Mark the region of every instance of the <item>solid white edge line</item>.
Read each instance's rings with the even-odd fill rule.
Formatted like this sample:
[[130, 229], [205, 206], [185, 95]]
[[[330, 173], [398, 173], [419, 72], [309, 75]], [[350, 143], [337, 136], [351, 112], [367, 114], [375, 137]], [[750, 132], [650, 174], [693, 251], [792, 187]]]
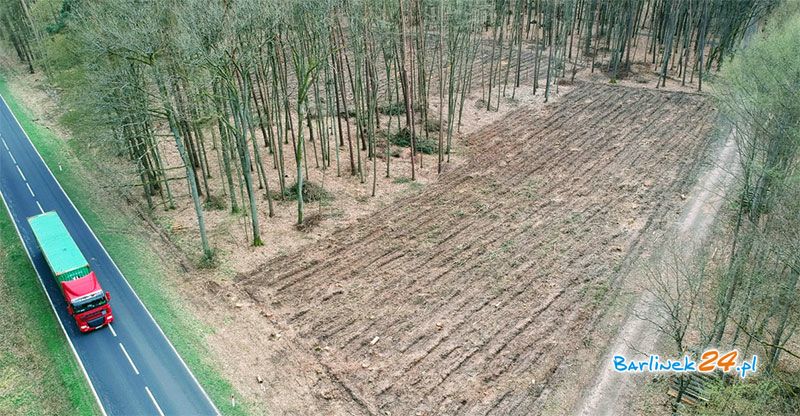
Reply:
[[27, 181], [26, 177], [25, 177], [20, 168], [19, 165], [16, 165], [16, 167], [18, 171], [20, 176], [22, 177], [23, 181]]
[[182, 364], [214, 410], [219, 416], [221, 414], [214, 403], [210, 398], [207, 393], [169, 339], [158, 324], [154, 318], [125, 277], [115, 262], [81, 214], [58, 181], [36, 147], [32, 142], [13, 111], [11, 111], [4, 97], [0, 94], [0, 99], [16, 121], [20, 129], [26, 137], [48, 172], [80, 218], [111, 262], [114, 267], [122, 278], [140, 304], [172, 350], [179, 359]]
[[136, 374], [136, 376], [140, 374], [138, 369], [122, 343], [119, 343], [119, 345], [122, 350], [122, 351], [132, 367]]
[[114, 337], [117, 337], [117, 335], [111, 324], [108, 324], [108, 327]]
[[34, 271], [38, 278], [41, 286], [49, 302], [55, 316], [56, 320], [61, 328], [64, 335], [77, 362], [88, 383], [102, 414], [107, 416], [105, 409], [80, 357], [75, 348], [67, 332], [65, 327], [58, 314], [52, 299], [46, 289], [43, 278], [39, 273], [32, 260], [32, 257], [11, 212], [7, 202], [1, 190], [0, 191], [0, 199], [2, 199], [7, 212], [12, 223]]
[[44, 213], [44, 211], [41, 205], [37, 199], [36, 203], [38, 207], [39, 208], [41, 213]]
[[157, 411], [160, 416], [164, 416], [164, 414], [156, 400], [154, 396], [150, 390], [148, 386], [145, 386], [145, 389], [152, 402], [156, 408]]
[[35, 199], [35, 194], [32, 189], [29, 183], [27, 182], [26, 181], [26, 185], [29, 191], [33, 198], [34, 197]]

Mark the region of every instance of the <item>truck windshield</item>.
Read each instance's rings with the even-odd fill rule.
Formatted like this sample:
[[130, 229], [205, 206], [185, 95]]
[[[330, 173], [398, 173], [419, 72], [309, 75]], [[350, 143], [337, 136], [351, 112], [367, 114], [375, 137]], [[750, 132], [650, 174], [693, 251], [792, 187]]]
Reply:
[[75, 314], [82, 313], [101, 306], [105, 305], [107, 301], [103, 292], [99, 291], [94, 294], [88, 297], [82, 298], [77, 300], [73, 302], [73, 309]]

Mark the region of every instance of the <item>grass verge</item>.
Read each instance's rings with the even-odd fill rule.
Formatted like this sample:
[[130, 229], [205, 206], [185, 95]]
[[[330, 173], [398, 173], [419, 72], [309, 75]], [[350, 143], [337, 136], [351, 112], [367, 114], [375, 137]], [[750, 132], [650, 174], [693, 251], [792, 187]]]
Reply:
[[[82, 153], [69, 148], [72, 141], [63, 141], [49, 130], [34, 123], [31, 112], [18, 103], [10, 91], [5, 77], [0, 74], [0, 92], [37, 149], [71, 199], [112, 257], [138, 295], [221, 412], [226, 415], [241, 415], [248, 414], [244, 401], [228, 381], [223, 378], [208, 358], [210, 354], [204, 336], [214, 331], [192, 317], [185, 307], [172, 282], [176, 273], [160, 261], [160, 257], [143, 232], [136, 232], [142, 228], [134, 213], [121, 207], [123, 203], [114, 201], [112, 196], [100, 190], [101, 179], [91, 176], [93, 160], [81, 159], [74, 155]], [[236, 407], [231, 406], [231, 396], [236, 398]], [[43, 394], [50, 395], [59, 390], [47, 390]], [[40, 412], [46, 414], [64, 414], [68, 412]], [[47, 317], [55, 323], [55, 319], [48, 310]], [[8, 386], [0, 385], [0, 393]], [[0, 383], [6, 383], [6, 378], [0, 378]], [[12, 380], [10, 388], [16, 388]], [[17, 302], [25, 299], [16, 297]], [[74, 360], [68, 360], [76, 367]], [[60, 339], [65, 343], [59, 332]]]
[[6, 415], [41, 414], [65, 414], [96, 415], [100, 413], [89, 387], [50, 308], [35, 272], [27, 256], [4, 206], [0, 200], [0, 285], [0, 308], [3, 312], [4, 328], [0, 337], [0, 414]]

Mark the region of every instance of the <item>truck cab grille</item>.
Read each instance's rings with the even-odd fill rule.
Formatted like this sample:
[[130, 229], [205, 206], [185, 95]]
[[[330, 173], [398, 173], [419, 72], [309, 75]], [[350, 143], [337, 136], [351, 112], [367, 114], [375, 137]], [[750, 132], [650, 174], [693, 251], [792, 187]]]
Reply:
[[90, 320], [88, 321], [88, 325], [93, 328], [99, 327], [99, 326], [103, 325], [105, 321], [105, 317], [103, 316], [98, 317], [100, 318]]

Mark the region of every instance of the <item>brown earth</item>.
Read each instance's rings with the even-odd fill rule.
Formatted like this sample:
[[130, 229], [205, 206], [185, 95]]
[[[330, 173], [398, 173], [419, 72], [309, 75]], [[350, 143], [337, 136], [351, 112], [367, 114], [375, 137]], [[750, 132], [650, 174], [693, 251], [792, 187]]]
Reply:
[[[358, 151], [355, 118], [342, 118], [343, 130], [349, 125], [353, 138], [354, 160], [362, 159], [364, 182], [350, 170], [347, 138], [338, 150], [339, 163], [334, 158], [327, 170], [321, 168], [321, 140], [336, 143], [335, 135], [318, 128], [315, 119], [310, 130], [304, 127], [306, 142], [305, 180], [322, 186], [333, 198], [306, 204], [306, 216], [316, 217], [314, 226], [299, 233], [296, 228], [296, 201], [273, 199], [274, 217], [269, 217], [266, 188], [257, 188], [258, 214], [264, 247], [253, 247], [251, 225], [244, 192], [235, 178], [234, 185], [241, 215], [231, 215], [225, 179], [221, 169], [221, 156], [218, 148], [207, 144], [210, 194], [226, 204], [222, 209], [205, 209], [205, 221], [211, 243], [217, 254], [223, 280], [236, 273], [248, 273], [274, 257], [297, 250], [328, 236], [338, 228], [349, 226], [438, 179], [436, 154], [418, 154], [415, 160], [415, 182], [411, 181], [411, 149], [390, 144], [390, 177], [386, 177], [386, 132], [395, 133], [405, 121], [403, 114], [399, 117], [379, 115], [381, 128], [377, 142], [378, 154], [375, 172], [365, 150]], [[501, 87], [492, 89], [491, 111], [486, 110], [487, 86], [481, 76], [475, 75], [471, 91], [466, 96], [460, 124], [453, 129], [453, 149], [442, 169], [446, 171], [458, 167], [463, 161], [462, 138], [501, 119], [518, 107], [535, 108], [543, 106], [543, 87], [533, 94], [531, 70], [521, 74], [521, 86], [515, 89], [511, 80], [504, 96], [498, 97]], [[156, 141], [169, 176], [176, 209], [166, 211], [164, 198], [153, 197], [157, 206], [150, 214], [170, 237], [171, 241], [191, 258], [199, 259], [202, 254], [198, 239], [197, 220], [182, 169], [183, 164], [166, 126], [161, 125]], [[128, 163], [108, 167], [117, 170], [114, 174], [116, 181], [143, 210], [147, 210], [147, 204], [139, 186], [138, 172]], [[260, 128], [256, 128], [254, 141], [260, 152], [270, 191], [275, 194], [280, 193], [279, 175], [277, 165], [279, 157], [269, 154]], [[297, 177], [291, 140], [282, 146], [287, 188], [295, 183]], [[420, 114], [416, 111], [418, 135], [434, 142], [438, 142], [438, 131], [425, 132]], [[438, 121], [440, 99], [432, 95], [429, 99], [429, 118]], [[571, 90], [572, 86], [552, 86], [550, 101]], [[335, 125], [336, 119], [322, 117], [328, 127]], [[382, 100], [386, 92], [386, 82], [379, 82]], [[531, 62], [534, 56], [526, 51], [524, 61]], [[479, 72], [480, 61], [476, 60], [474, 72]], [[376, 182], [376, 194], [372, 195], [373, 178]], [[211, 130], [205, 130], [206, 139], [212, 136]], [[252, 179], [260, 186], [255, 172]], [[545, 83], [541, 73], [539, 84]], [[438, 85], [435, 78], [431, 85]]]
[[702, 96], [581, 82], [558, 102], [536, 110], [524, 105], [466, 138], [466, 161], [420, 191], [291, 254], [279, 256], [250, 273], [240, 275], [235, 285], [206, 284], [198, 301], [216, 332], [208, 341], [224, 360], [224, 372], [256, 405], [257, 411], [279, 414], [454, 414], [541, 414], [547, 394], [558, 384], [568, 382], [581, 368], [569, 360], [578, 350], [588, 348], [594, 319], [612, 299], [618, 271], [676, 216], [700, 154], [705, 151], [715, 111]]
[[[465, 106], [465, 121], [452, 163], [440, 179], [435, 179], [435, 156], [427, 157], [421, 175], [423, 187], [379, 177], [377, 198], [369, 197], [371, 177], [362, 185], [343, 168], [342, 179], [330, 170], [324, 178], [311, 160], [311, 181], [323, 182], [336, 199], [322, 209], [326, 220], [311, 232], [294, 231], [292, 202], [277, 204], [277, 217], [266, 219], [266, 200], [259, 209], [267, 246], [259, 248], [248, 247], [248, 218], [219, 211], [207, 211], [213, 242], [226, 258], [219, 274], [195, 270], [183, 286], [199, 319], [215, 330], [208, 341], [225, 374], [260, 414], [344, 414], [563, 413], [573, 406], [554, 390], [594, 372], [575, 357], [592, 356], [614, 335], [598, 335], [597, 318], [617, 296], [619, 271], [676, 217], [712, 124], [713, 110], [702, 96], [642, 89], [654, 86], [655, 78], [643, 64], [636, 75], [617, 86], [602, 85], [608, 79], [600, 72], [579, 71], [576, 87], [559, 85], [560, 94], [544, 107], [528, 86], [517, 91], [515, 101], [503, 98], [499, 113], [477, 108], [483, 84], [476, 74], [473, 93]], [[197, 250], [195, 221], [182, 180], [174, 188], [178, 211], [157, 211], [156, 219], [186, 253]], [[408, 151], [392, 161], [393, 177], [409, 177]], [[168, 159], [174, 155], [174, 144], [165, 138], [161, 146]], [[532, 82], [532, 70], [522, 73], [523, 85]], [[225, 282], [232, 271], [238, 273], [235, 286]], [[430, 114], [439, 114], [434, 97]], [[216, 158], [211, 157], [210, 166], [216, 173]], [[217, 174], [211, 184], [221, 188]]]
[[[336, 161], [327, 171], [319, 168], [320, 138], [329, 133], [319, 130], [315, 124], [311, 129], [315, 141], [306, 142], [306, 179], [325, 188], [333, 198], [322, 203], [307, 204], [307, 215], [316, 216], [315, 226], [304, 232], [296, 231], [296, 202], [274, 200], [274, 217], [269, 217], [265, 189], [257, 190], [260, 228], [265, 245], [253, 248], [249, 210], [242, 210], [242, 215], [231, 215], [228, 209], [206, 209], [205, 218], [209, 236], [223, 272], [220, 282], [237, 273], [247, 273], [277, 256], [295, 251], [326, 237], [339, 228], [349, 226], [379, 210], [391, 205], [397, 198], [404, 198], [419, 188], [437, 180], [436, 155], [419, 155], [416, 159], [416, 182], [410, 183], [411, 163], [409, 149], [390, 145], [391, 178], [385, 178], [386, 160], [383, 136], [378, 138], [377, 178], [376, 195], [372, 196], [372, 161], [367, 159], [365, 150], [355, 154], [361, 157], [365, 172], [364, 183], [350, 173], [348, 145], [340, 146], [340, 177], [336, 173]], [[486, 110], [488, 95], [488, 70], [492, 55], [492, 44], [489, 33], [473, 65], [471, 88], [465, 103], [461, 125], [454, 129], [454, 149], [444, 169], [453, 169], [462, 163], [462, 138], [499, 120], [518, 107], [542, 106], [547, 69], [544, 63], [539, 66], [537, 95], [533, 94], [535, 51], [528, 43], [522, 48], [520, 86], [514, 89], [515, 73], [508, 68], [516, 64], [516, 50], [510, 62], [507, 56], [499, 60], [496, 71], [502, 81], [508, 76], [508, 86], [494, 85], [491, 94], [491, 111]], [[150, 213], [175, 245], [192, 259], [199, 259], [202, 254], [198, 239], [197, 221], [183, 174], [181, 159], [166, 126], [162, 125], [157, 140], [161, 155], [173, 178], [171, 191], [175, 199], [176, 210], [164, 210], [162, 204]], [[138, 174], [132, 165], [125, 163], [105, 168], [118, 171], [113, 173], [124, 192], [144, 210], [148, 208], [138, 183]], [[208, 150], [208, 165], [213, 177], [207, 179], [213, 196], [228, 204], [219, 151], [210, 146]], [[651, 64], [636, 63], [627, 74], [628, 78], [617, 81], [622, 85], [637, 87], [654, 87], [657, 77]], [[279, 186], [276, 159], [265, 150], [262, 129], [255, 128], [255, 143], [259, 146], [270, 190], [277, 193]], [[608, 81], [608, 74], [599, 66], [591, 73], [588, 62], [580, 61], [575, 67], [578, 79], [602, 83]], [[429, 114], [432, 119], [439, 118], [438, 79], [435, 70], [429, 86], [433, 95], [429, 99]], [[295, 182], [294, 157], [290, 143], [283, 148], [287, 187]], [[571, 81], [556, 78], [554, 69], [550, 101], [571, 90]], [[380, 71], [378, 86], [382, 105], [397, 100], [388, 96], [385, 74]], [[398, 119], [380, 115], [382, 130], [396, 131], [400, 125]], [[680, 87], [679, 81], [669, 80], [667, 90], [690, 92], [695, 86]], [[355, 136], [355, 119], [343, 119], [344, 126], [348, 125]], [[643, 62], [648, 59], [643, 47], [635, 55]], [[569, 78], [573, 66], [568, 63], [565, 74]], [[436, 141], [439, 133], [430, 131], [430, 139]], [[417, 130], [423, 131], [422, 121], [418, 119]], [[544, 60], [548, 54], [544, 50], [540, 58]], [[243, 196], [241, 188], [233, 193]], [[246, 202], [239, 199], [240, 210]], [[578, 55], [578, 45], [572, 52]], [[310, 130], [304, 130], [308, 140]], [[206, 130], [207, 139], [212, 133]], [[156, 204], [163, 203], [156, 197]]]

